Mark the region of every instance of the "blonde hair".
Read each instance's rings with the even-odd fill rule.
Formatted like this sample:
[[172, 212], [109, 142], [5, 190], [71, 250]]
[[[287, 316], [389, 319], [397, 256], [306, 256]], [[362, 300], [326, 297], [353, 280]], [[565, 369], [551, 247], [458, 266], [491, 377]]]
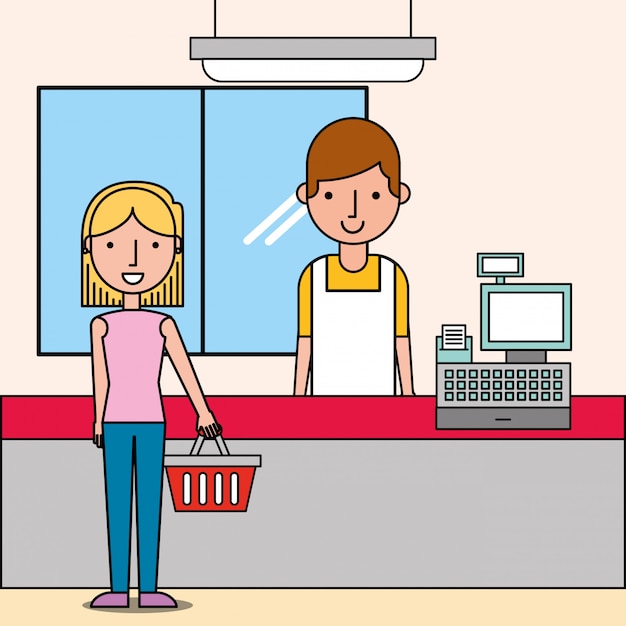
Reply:
[[[146, 182], [131, 181], [110, 185], [97, 193], [87, 207], [82, 224], [82, 238], [83, 246], [89, 237], [108, 233], [120, 226], [132, 215], [146, 228], [158, 234], [179, 237], [182, 242], [183, 206], [175, 201], [169, 191], [158, 185]], [[100, 306], [121, 305], [123, 297], [122, 293], [110, 287], [102, 280], [93, 266], [91, 255], [83, 249], [81, 269], [81, 306]], [[182, 250], [176, 254], [170, 271], [157, 286], [141, 295], [141, 305], [157, 306], [183, 306], [183, 279]]]

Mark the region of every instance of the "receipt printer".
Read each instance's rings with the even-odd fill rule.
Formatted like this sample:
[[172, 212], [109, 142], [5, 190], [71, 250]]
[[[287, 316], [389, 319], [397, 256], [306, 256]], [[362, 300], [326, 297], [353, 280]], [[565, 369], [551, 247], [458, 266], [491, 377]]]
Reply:
[[442, 325], [442, 335], [436, 337], [436, 363], [472, 363], [472, 336], [466, 336], [465, 329], [465, 325]]

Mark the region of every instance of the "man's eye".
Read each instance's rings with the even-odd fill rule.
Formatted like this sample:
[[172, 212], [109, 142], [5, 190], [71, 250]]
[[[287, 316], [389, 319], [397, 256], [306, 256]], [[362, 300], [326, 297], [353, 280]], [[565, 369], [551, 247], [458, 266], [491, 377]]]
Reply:
[[156, 249], [157, 248], [159, 247], [159, 243], [155, 241], [154, 243], [153, 241], [152, 247]]
[[113, 242], [107, 242], [107, 248], [109, 248], [109, 249], [114, 247], [114, 246]]
[[376, 200], [380, 198], [380, 193], [376, 191], [372, 193], [372, 198]]
[[328, 200], [332, 199], [333, 195], [330, 191], [327, 191], [324, 195], [324, 197]]

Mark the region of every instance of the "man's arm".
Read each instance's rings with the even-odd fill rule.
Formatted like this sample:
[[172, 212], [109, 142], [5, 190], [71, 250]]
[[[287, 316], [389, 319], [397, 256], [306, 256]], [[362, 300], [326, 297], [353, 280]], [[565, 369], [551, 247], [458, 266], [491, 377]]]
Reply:
[[405, 274], [400, 266], [396, 264], [396, 355], [402, 395], [414, 395], [411, 352], [409, 328], [409, 285]]
[[412, 369], [410, 341], [409, 336], [403, 337], [396, 337], [396, 352], [402, 395], [414, 395]]
[[305, 268], [300, 278], [298, 286], [298, 335], [296, 353], [294, 383], [294, 395], [305, 395], [311, 367], [311, 264]]
[[296, 355], [294, 389], [294, 395], [305, 395], [310, 371], [311, 357], [311, 337], [298, 337]]

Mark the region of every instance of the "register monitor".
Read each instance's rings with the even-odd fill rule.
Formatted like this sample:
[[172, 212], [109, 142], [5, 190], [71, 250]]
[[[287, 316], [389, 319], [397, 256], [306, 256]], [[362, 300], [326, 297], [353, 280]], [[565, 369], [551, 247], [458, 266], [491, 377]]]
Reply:
[[492, 350], [505, 351], [507, 362], [517, 363], [528, 362], [546, 362], [546, 351], [558, 351], [571, 350], [571, 284], [509, 284], [481, 284], [481, 349], [487, 351]]

